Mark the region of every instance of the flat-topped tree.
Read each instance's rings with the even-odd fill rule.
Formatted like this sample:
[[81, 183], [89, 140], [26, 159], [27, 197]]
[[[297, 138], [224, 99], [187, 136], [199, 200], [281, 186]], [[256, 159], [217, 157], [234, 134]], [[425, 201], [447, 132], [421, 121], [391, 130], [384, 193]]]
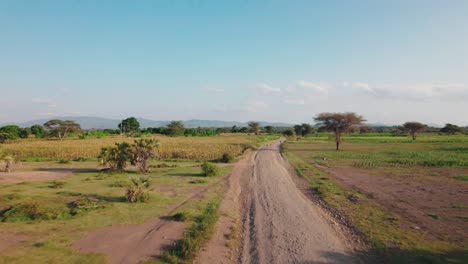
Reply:
[[259, 122], [254, 121], [250, 121], [249, 123], [248, 121], [248, 125], [251, 131], [256, 135], [258, 135], [260, 131], [261, 127]]
[[354, 126], [361, 124], [365, 119], [361, 116], [354, 113], [322, 113], [315, 117], [314, 119], [321, 128], [323, 130], [327, 131], [331, 131], [335, 133], [336, 149], [338, 151], [340, 146], [341, 140], [341, 135], [343, 132], [347, 132]]
[[417, 122], [406, 122], [403, 126], [404, 129], [409, 132], [412, 137], [413, 140], [416, 140], [417, 134], [418, 133], [424, 131], [427, 127], [427, 125]]
[[54, 119], [44, 123], [44, 127], [48, 129], [49, 135], [59, 138], [61, 140], [66, 137], [68, 133], [78, 132], [81, 131], [81, 127], [79, 124], [72, 120], [67, 120], [63, 121], [63, 120]]

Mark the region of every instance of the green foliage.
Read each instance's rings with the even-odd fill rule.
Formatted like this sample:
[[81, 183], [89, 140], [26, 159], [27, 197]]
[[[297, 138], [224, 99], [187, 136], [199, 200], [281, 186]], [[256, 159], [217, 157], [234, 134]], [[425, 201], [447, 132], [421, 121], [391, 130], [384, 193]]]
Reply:
[[149, 172], [149, 167], [148, 160], [159, 156], [159, 145], [160, 145], [158, 141], [153, 139], [138, 139], [140, 140], [135, 140], [134, 144], [131, 146], [132, 164], [137, 165], [141, 173], [146, 174]]
[[98, 199], [86, 196], [72, 202], [69, 204], [70, 210], [70, 214], [74, 216], [80, 214], [84, 212], [95, 210], [102, 208], [104, 208], [104, 206]]
[[53, 207], [42, 207], [37, 203], [22, 203], [12, 206], [9, 210], [5, 212], [1, 218], [2, 222], [14, 222], [29, 221], [48, 220], [63, 219], [70, 218], [71, 216], [67, 207], [63, 206]]
[[176, 221], [183, 222], [189, 219], [189, 214], [186, 212], [179, 212], [175, 214], [171, 217], [171, 219]]
[[450, 124], [449, 123], [444, 126], [444, 127], [440, 129], [440, 132], [448, 134], [453, 134], [465, 132], [463, 128], [456, 125]]
[[167, 135], [174, 137], [175, 136], [180, 136], [184, 135], [185, 131], [185, 129], [184, 125], [182, 121], [171, 121], [167, 126]]
[[219, 175], [219, 169], [215, 164], [207, 162], [205, 162], [202, 164], [202, 168], [203, 174], [207, 177], [214, 177], [218, 175]]
[[427, 130], [427, 125], [417, 122], [405, 122], [402, 127], [404, 130], [409, 132], [412, 137], [413, 140], [417, 140], [416, 139], [418, 133], [424, 131], [426, 128]]
[[55, 180], [51, 183], [50, 188], [59, 189], [64, 187], [66, 183], [62, 181], [57, 181]]
[[163, 259], [167, 262], [172, 263], [191, 263], [195, 257], [196, 253], [200, 251], [203, 246], [210, 240], [214, 233], [217, 221], [219, 217], [218, 213], [219, 203], [209, 203], [200, 216], [196, 217], [193, 224], [186, 231], [182, 240], [178, 241], [176, 248], [163, 255]]
[[56, 137], [62, 140], [64, 138], [70, 133], [75, 133], [81, 131], [81, 127], [79, 124], [72, 120], [67, 120], [63, 121], [63, 120], [54, 119], [45, 123], [44, 126], [48, 131], [48, 135], [54, 137]]
[[128, 162], [132, 159], [131, 147], [128, 143], [124, 142], [122, 143], [115, 143], [115, 147], [105, 147], [101, 149], [101, 153], [98, 157], [100, 160], [101, 165], [108, 165], [112, 171], [120, 171], [124, 170]]
[[45, 131], [44, 132], [44, 127], [40, 125], [33, 125], [32, 127], [31, 125], [30, 131], [31, 129], [31, 134], [35, 135], [36, 138], [40, 138], [44, 137]]
[[227, 152], [223, 153], [223, 154], [221, 158], [221, 161], [225, 163], [230, 163], [234, 161], [234, 156], [230, 153]]
[[119, 123], [118, 128], [124, 133], [134, 133], [139, 132], [140, 128], [140, 125], [138, 121], [135, 117], [130, 117], [123, 120]]
[[468, 176], [457, 176], [453, 177], [454, 179], [462, 181], [468, 181]]
[[252, 132], [256, 135], [258, 135], [261, 129], [260, 123], [255, 121], [252, 121], [248, 122], [248, 124], [249, 127], [251, 132]]
[[7, 139], [12, 140], [17, 139], [21, 130], [22, 129], [15, 125], [8, 125], [6, 126], [0, 127], [0, 133], [5, 133], [7, 138]]
[[140, 177], [136, 178], [131, 178], [132, 185], [131, 185], [126, 188], [126, 192], [125, 197], [127, 201], [131, 203], [142, 202], [147, 202], [150, 198], [148, 193], [150, 184], [150, 179], [146, 177]]

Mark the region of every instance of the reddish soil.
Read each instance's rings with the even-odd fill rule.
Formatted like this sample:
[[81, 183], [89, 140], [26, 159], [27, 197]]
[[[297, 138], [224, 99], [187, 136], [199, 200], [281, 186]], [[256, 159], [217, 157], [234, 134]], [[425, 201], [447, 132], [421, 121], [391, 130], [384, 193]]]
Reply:
[[[91, 232], [81, 239], [73, 243], [73, 247], [81, 251], [86, 252], [102, 253], [106, 254], [109, 263], [139, 263], [152, 257], [159, 256], [165, 251], [175, 246], [176, 242], [182, 238], [185, 228], [185, 223], [172, 220], [169, 218], [180, 207], [191, 201], [203, 199], [204, 195], [213, 185], [210, 186], [196, 187], [190, 190], [191, 196], [181, 203], [173, 207], [163, 216], [152, 219], [142, 224], [124, 225], [111, 226], [98, 229]], [[162, 188], [169, 192], [176, 192], [167, 186]], [[218, 181], [226, 180], [227, 176]]]
[[[417, 170], [401, 169], [397, 172], [380, 168], [369, 170], [350, 167], [335, 167], [331, 169], [321, 166], [315, 165], [320, 169], [328, 173], [347, 186], [359, 191], [386, 208], [391, 212], [401, 216], [402, 225], [406, 227], [426, 231], [428, 239], [437, 239], [463, 246], [468, 245], [468, 222], [466, 218], [468, 214], [468, 182], [450, 179], [448, 176], [468, 174], [466, 169], [433, 169], [421, 168]], [[435, 173], [446, 176], [427, 176]]]
[[73, 173], [70, 171], [18, 171], [16, 172], [4, 173], [0, 173], [0, 184], [15, 184], [23, 182], [28, 182], [47, 181], [65, 178]]
[[26, 236], [14, 234], [1, 234], [0, 239], [0, 251], [3, 251], [26, 240], [27, 238]]

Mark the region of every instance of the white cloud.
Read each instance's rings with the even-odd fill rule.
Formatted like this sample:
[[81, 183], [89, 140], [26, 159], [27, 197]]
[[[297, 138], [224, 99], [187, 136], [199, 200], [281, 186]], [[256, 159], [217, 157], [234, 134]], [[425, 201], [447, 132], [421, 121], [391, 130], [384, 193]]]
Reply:
[[293, 105], [305, 105], [305, 100], [299, 99], [285, 99], [282, 101], [286, 104]]
[[307, 81], [301, 80], [296, 82], [296, 87], [314, 91], [314, 92], [323, 93], [327, 92], [331, 87], [331, 85], [330, 84], [325, 82], [315, 83]]
[[261, 92], [267, 94], [277, 94], [281, 93], [281, 89], [272, 87], [266, 84], [262, 84], [264, 83], [255, 85], [255, 88]]
[[357, 91], [364, 92], [372, 95], [381, 99], [398, 100], [418, 100], [439, 99], [462, 100], [466, 100], [468, 97], [468, 85], [459, 84], [441, 83], [431, 83], [409, 84], [393, 84], [371, 85], [367, 83], [362, 83], [360, 82], [351, 84], [351, 87]]
[[224, 89], [214, 88], [203, 88], [203, 91], [210, 93], [222, 93], [226, 91]]

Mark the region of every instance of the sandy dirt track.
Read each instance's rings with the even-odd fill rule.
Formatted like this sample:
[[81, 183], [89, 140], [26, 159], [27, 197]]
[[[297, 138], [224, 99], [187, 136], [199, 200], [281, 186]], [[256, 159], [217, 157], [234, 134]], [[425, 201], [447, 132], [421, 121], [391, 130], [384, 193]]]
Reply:
[[322, 209], [313, 203], [298, 189], [286, 168], [286, 163], [278, 150], [282, 140], [277, 140], [265, 145], [254, 154], [250, 160], [251, 164], [242, 172], [241, 179], [242, 190], [241, 197], [242, 207], [241, 247], [237, 261], [239, 263], [361, 263], [358, 259], [352, 256], [352, 247], [336, 223], [326, 215]]

